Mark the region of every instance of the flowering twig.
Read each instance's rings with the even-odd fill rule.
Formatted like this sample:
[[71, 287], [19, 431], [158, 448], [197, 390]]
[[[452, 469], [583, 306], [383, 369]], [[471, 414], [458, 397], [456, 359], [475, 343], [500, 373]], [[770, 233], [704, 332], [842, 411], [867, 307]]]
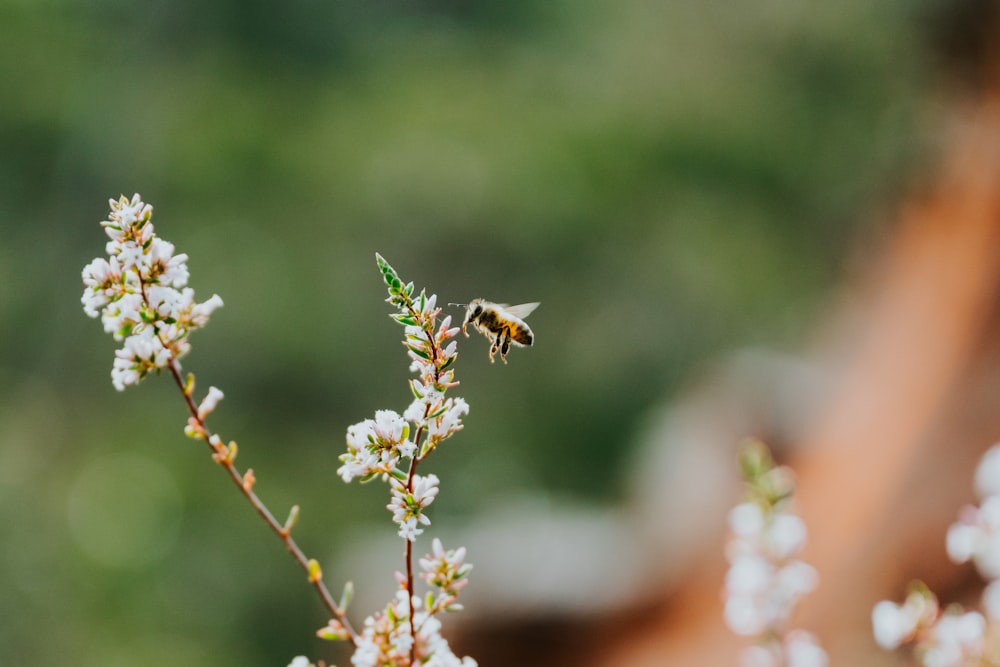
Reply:
[[[306, 556], [291, 535], [300, 510], [294, 505], [286, 521], [281, 524], [254, 491], [256, 476], [251, 468], [242, 473], [235, 465], [239, 447], [209, 430], [206, 421], [224, 395], [212, 386], [200, 403], [195, 403], [195, 375], [183, 376], [179, 360], [190, 350], [189, 333], [204, 326], [222, 300], [216, 295], [201, 304], [194, 300], [194, 291], [188, 287], [187, 255], [174, 253], [173, 245], [155, 236], [151, 220], [152, 208], [136, 196], [112, 201], [109, 219], [101, 223], [110, 239], [106, 247], [108, 258], [97, 258], [83, 269], [83, 307], [88, 316], [101, 318], [105, 330], [121, 343], [111, 373], [113, 385], [120, 391], [139, 382], [148, 375], [167, 369], [181, 392], [189, 413], [185, 433], [191, 438], [204, 441], [238, 489], [302, 567], [333, 618], [318, 633], [321, 638], [351, 641], [355, 648], [351, 663], [358, 667], [476, 667], [472, 658], [457, 658], [440, 634], [439, 613], [462, 609], [456, 599], [472, 566], [464, 563], [465, 549], [447, 550], [434, 538], [431, 553], [419, 559], [420, 575], [433, 590], [421, 598], [415, 595], [413, 542], [430, 522], [426, 510], [440, 492], [438, 476], [417, 474], [418, 465], [445, 440], [462, 428], [461, 418], [470, 410], [464, 399], [444, 395], [457, 384], [451, 367], [457, 356], [454, 338], [458, 331], [446, 316], [438, 326], [436, 296], [414, 295], [413, 283], [404, 285], [390, 265], [379, 255], [377, 261], [397, 312], [391, 316], [404, 327], [404, 340], [416, 377], [409, 382], [415, 399], [401, 416], [390, 410], [378, 410], [373, 418], [351, 426], [347, 432], [347, 449], [337, 473], [346, 481], [380, 479], [389, 483], [391, 500], [387, 506], [405, 542], [405, 574], [396, 574], [400, 588], [385, 610], [367, 617], [362, 632], [354, 631], [345, 613], [354, 591], [349, 581], [338, 602], [328, 591], [318, 562]], [[295, 666], [312, 664], [302, 656], [291, 661]], [[405, 470], [399, 464], [408, 458]]]
[[[287, 549], [306, 572], [309, 580], [319, 595], [324, 605], [343, 626], [351, 640], [356, 643], [357, 634], [346, 616], [346, 609], [335, 601], [324, 581], [318, 561], [307, 557], [291, 535], [291, 531], [298, 518], [299, 506], [293, 506], [285, 523], [280, 523], [253, 490], [256, 479], [252, 468], [242, 474], [234, 464], [237, 451], [236, 443], [231, 441], [227, 447], [218, 435], [210, 433], [205, 425], [203, 408], [196, 407], [192, 397], [194, 387], [193, 376], [187, 381], [183, 380], [175, 360], [168, 365], [172, 375], [183, 394], [191, 416], [186, 431], [193, 438], [204, 440], [213, 451], [213, 459], [225, 469], [231, 479], [270, 528], [283, 542]], [[221, 393], [213, 387], [209, 391], [209, 397], [216, 391], [221, 399]]]
[[877, 643], [884, 649], [891, 650], [907, 644], [911, 644], [920, 663], [926, 667], [963, 667], [967, 665], [1000, 666], [1000, 442], [986, 451], [975, 473], [975, 489], [981, 500], [979, 506], [967, 506], [961, 510], [958, 521], [949, 528], [946, 540], [947, 553], [953, 562], [962, 563], [972, 560], [980, 574], [989, 582], [982, 594], [982, 604], [985, 614], [975, 611], [967, 611], [956, 603], [943, 609], [937, 597], [924, 583], [918, 581], [911, 584], [905, 601], [901, 604], [883, 600], [876, 604], [872, 613], [873, 632]]
[[[390, 410], [378, 410], [373, 418], [351, 426], [346, 433], [347, 452], [340, 457], [343, 464], [337, 471], [346, 483], [357, 477], [363, 482], [378, 478], [390, 484], [389, 509], [404, 541], [405, 574], [398, 575], [399, 591], [384, 612], [368, 617], [352, 662], [358, 667], [430, 664], [473, 666], [476, 662], [470, 658], [457, 659], [441, 636], [436, 613], [461, 609], [455, 600], [472, 566], [463, 564], [465, 548], [446, 552], [437, 539], [433, 542], [434, 553], [419, 561], [427, 582], [441, 590], [422, 599], [414, 594], [413, 542], [430, 522], [426, 510], [440, 492], [438, 476], [417, 474], [418, 465], [445, 440], [462, 428], [461, 418], [470, 410], [465, 400], [445, 394], [457, 384], [451, 367], [457, 357], [455, 341], [450, 341], [458, 332], [447, 315], [438, 325], [436, 295], [416, 294], [413, 283], [405, 284], [381, 255], [375, 256], [389, 293], [387, 301], [397, 309], [391, 317], [404, 327], [404, 343], [416, 377], [409, 382], [414, 399], [402, 415]], [[403, 470], [402, 459], [410, 459]]]
[[251, 468], [242, 474], [234, 464], [238, 449], [235, 442], [224, 445], [221, 438], [207, 429], [205, 420], [222, 398], [222, 392], [213, 386], [199, 406], [193, 399], [195, 384], [193, 373], [182, 379], [179, 360], [190, 350], [189, 334], [206, 324], [212, 312], [223, 304], [217, 294], [204, 303], [195, 303], [193, 290], [188, 286], [187, 254], [174, 254], [174, 246], [156, 236], [151, 222], [152, 208], [136, 194], [130, 199], [110, 200], [111, 212], [108, 219], [101, 223], [110, 239], [106, 247], [108, 259], [97, 258], [83, 269], [84, 293], [81, 300], [87, 315], [94, 317], [100, 315], [106, 331], [123, 344], [116, 352], [111, 375], [114, 386], [120, 391], [137, 384], [150, 373], [167, 368], [182, 393], [190, 415], [185, 431], [189, 437], [205, 441], [212, 450], [213, 459], [222, 466], [239, 489], [305, 571], [325, 606], [342, 625], [347, 636], [356, 644], [357, 636], [346, 616], [344, 608], [334, 600], [323, 580], [318, 562], [306, 556], [290, 534], [298, 514], [298, 507], [293, 507], [288, 520], [283, 525], [252, 490], [256, 479]]
[[740, 663], [745, 667], [826, 667], [828, 658], [811, 632], [787, 628], [789, 618], [799, 599], [815, 587], [818, 576], [813, 568], [796, 557], [806, 541], [806, 527], [803, 521], [791, 511], [790, 503], [794, 490], [794, 479], [790, 468], [775, 465], [767, 448], [761, 441], [751, 439], [742, 444], [740, 462], [748, 489], [748, 499], [731, 510], [729, 520], [732, 536], [727, 545], [727, 556], [731, 564], [726, 579], [725, 621], [735, 634], [756, 638], [755, 643], [744, 650]]

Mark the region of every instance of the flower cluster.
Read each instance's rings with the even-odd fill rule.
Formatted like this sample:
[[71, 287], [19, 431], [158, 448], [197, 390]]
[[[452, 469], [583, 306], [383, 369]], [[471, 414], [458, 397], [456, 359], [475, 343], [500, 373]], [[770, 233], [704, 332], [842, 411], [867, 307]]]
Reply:
[[384, 480], [391, 476], [403, 477], [404, 473], [398, 467], [400, 459], [412, 457], [416, 447], [409, 437], [409, 426], [396, 412], [389, 410], [378, 410], [374, 419], [369, 419], [349, 427], [347, 434], [347, 453], [339, 457], [343, 464], [337, 472], [346, 483], [357, 477], [364, 481], [380, 475]]
[[[342, 463], [337, 472], [346, 483], [357, 477], [364, 482], [379, 476], [390, 483], [391, 501], [387, 506], [399, 528], [399, 535], [412, 542], [431, 522], [424, 511], [437, 495], [439, 479], [434, 475], [415, 475], [416, 466], [443, 441], [462, 428], [462, 417], [468, 414], [469, 406], [463, 399], [444, 395], [457, 384], [451, 367], [457, 357], [455, 337], [460, 329], [451, 326], [451, 317], [446, 315], [438, 325], [440, 310], [436, 305], [436, 295], [427, 296], [423, 291], [415, 298], [413, 282], [403, 285], [394, 269], [378, 254], [378, 264], [389, 290], [388, 302], [398, 309], [391, 317], [404, 326], [404, 344], [411, 362], [410, 370], [418, 375], [409, 382], [414, 399], [401, 416], [392, 410], [377, 410], [375, 417], [351, 426], [347, 432], [347, 452], [339, 457]], [[409, 471], [403, 470], [401, 459], [409, 459]]]
[[913, 644], [919, 661], [926, 667], [961, 667], [971, 664], [1000, 664], [1000, 444], [996, 444], [984, 454], [975, 474], [975, 488], [981, 502], [978, 506], [967, 506], [960, 511], [959, 519], [948, 531], [946, 545], [948, 555], [956, 563], [974, 562], [981, 575], [989, 582], [981, 596], [984, 613], [963, 610], [959, 605], [951, 605], [943, 611], [933, 592], [920, 582], [913, 583], [904, 603], [881, 601], [872, 610], [872, 625], [876, 642], [885, 649], [892, 650], [904, 644]]
[[[412, 546], [430, 520], [425, 512], [438, 495], [440, 479], [434, 474], [417, 474], [417, 467], [439, 444], [462, 428], [462, 418], [470, 409], [463, 399], [446, 395], [447, 391], [458, 384], [451, 368], [457, 357], [455, 337], [459, 329], [451, 326], [450, 315], [437, 322], [441, 311], [436, 305], [436, 296], [422, 292], [416, 297], [413, 283], [403, 284], [393, 268], [378, 254], [376, 258], [389, 292], [388, 302], [397, 308], [391, 317], [404, 327], [404, 344], [416, 377], [409, 382], [414, 399], [401, 415], [391, 410], [378, 410], [373, 418], [355, 424], [347, 430], [347, 451], [340, 456], [339, 476], [347, 483], [358, 477], [362, 482], [379, 478], [389, 483], [391, 499], [387, 506], [400, 536], [406, 540], [406, 574], [397, 574], [399, 589], [385, 609], [366, 618], [363, 629], [355, 639], [355, 650], [351, 660], [353, 667], [397, 667], [419, 665], [426, 667], [476, 667], [474, 659], [456, 657], [440, 633], [439, 613], [462, 609], [456, 600], [473, 566], [464, 563], [465, 548], [446, 551], [439, 540], [433, 539], [432, 553], [419, 560], [421, 578], [433, 588], [423, 599], [413, 593], [414, 581]], [[326, 639], [345, 639], [346, 630], [337, 618], [317, 633]]]
[[732, 631], [740, 635], [757, 638], [756, 644], [745, 649], [741, 659], [743, 667], [825, 667], [828, 661], [825, 653], [811, 634], [801, 630], [787, 630], [786, 625], [797, 602], [815, 587], [817, 580], [816, 570], [796, 557], [807, 540], [805, 523], [789, 509], [795, 483], [788, 467], [775, 466], [765, 445], [752, 439], [743, 445], [741, 463], [749, 489], [749, 499], [732, 509], [729, 515], [731, 538], [727, 545], [727, 557], [730, 563], [725, 582], [725, 621]]
[[393, 521], [400, 526], [399, 535], [405, 539], [413, 541], [422, 531], [417, 524], [429, 525], [430, 521], [423, 510], [432, 503], [439, 491], [439, 478], [432, 474], [425, 476], [414, 474], [409, 485], [395, 478], [390, 481], [391, 493], [391, 502], [386, 506], [393, 514]]
[[464, 564], [464, 559], [466, 552], [464, 547], [454, 550], [445, 551], [440, 541], [436, 537], [432, 543], [433, 553], [420, 560], [419, 563], [423, 572], [421, 576], [427, 583], [440, 589], [450, 595], [457, 595], [467, 582], [466, 576], [473, 566]]
[[[417, 664], [427, 667], [476, 667], [476, 661], [469, 657], [459, 658], [453, 653], [447, 641], [440, 635], [441, 623], [435, 615], [437, 611], [423, 608], [420, 598], [414, 597], [408, 601], [406, 590], [399, 590], [386, 609], [366, 618], [356, 649], [350, 663], [355, 667], [378, 667], [410, 664], [411, 650]], [[410, 612], [413, 608], [413, 626], [416, 630], [415, 641], [410, 633]]]
[[982, 614], [973, 611], [967, 612], [956, 606], [942, 612], [936, 597], [924, 584], [918, 582], [913, 585], [905, 601], [901, 604], [881, 600], [874, 608], [872, 614], [873, 631], [877, 644], [886, 649], [892, 649], [909, 642], [916, 644], [916, 652], [920, 663], [926, 667], [961, 667], [968, 664], [977, 664], [986, 659], [986, 621]]
[[[376, 257], [390, 294], [388, 301], [398, 308], [392, 317], [405, 327], [404, 341], [416, 378], [409, 383], [415, 398], [402, 415], [390, 410], [378, 410], [374, 416], [347, 429], [347, 452], [340, 457], [339, 475], [346, 482], [379, 478], [389, 483], [391, 499], [387, 506], [405, 541], [406, 574], [397, 574], [399, 589], [386, 609], [368, 617], [360, 634], [353, 627], [345, 614], [354, 590], [348, 582], [338, 604], [325, 585], [318, 560], [307, 558], [290, 534], [300, 512], [294, 505], [283, 525], [253, 491], [256, 476], [251, 468], [241, 473], [234, 464], [238, 448], [234, 441], [224, 444], [221, 437], [207, 428], [206, 420], [225, 395], [213, 386], [199, 403], [194, 400], [195, 381], [193, 373], [182, 379], [178, 361], [190, 350], [189, 333], [204, 326], [222, 300], [216, 295], [200, 304], [188, 284], [187, 254], [176, 254], [173, 245], [157, 237], [151, 222], [152, 208], [136, 194], [132, 199], [111, 200], [109, 218], [101, 224], [110, 240], [106, 246], [107, 258], [97, 258], [83, 269], [83, 308], [88, 317], [101, 317], [105, 330], [121, 343], [111, 373], [114, 386], [120, 390], [135, 384], [152, 372], [168, 367], [184, 397], [189, 413], [185, 434], [208, 443], [214, 460], [224, 466], [232, 480], [305, 571], [332, 617], [317, 634], [323, 639], [351, 641], [355, 649], [350, 663], [357, 667], [476, 667], [473, 658], [457, 658], [441, 635], [440, 613], [462, 609], [456, 600], [472, 566], [464, 563], [465, 549], [447, 550], [435, 538], [432, 552], [420, 560], [421, 576], [433, 590], [423, 598], [414, 595], [413, 543], [430, 521], [425, 512], [440, 491], [437, 475], [416, 473], [417, 467], [439, 444], [462, 428], [462, 417], [468, 414], [468, 406], [463, 399], [444, 395], [456, 383], [451, 367], [457, 356], [454, 338], [458, 331], [447, 316], [439, 323], [435, 296], [414, 295], [413, 284], [404, 285], [382, 257]], [[293, 659], [288, 667], [315, 667], [305, 655]]]
[[[400, 588], [385, 609], [365, 618], [363, 630], [357, 638], [356, 647], [350, 663], [355, 667], [392, 667], [410, 664], [437, 667], [476, 667], [476, 661], [469, 657], [459, 659], [452, 651], [446, 639], [441, 636], [441, 622], [436, 616], [442, 612], [460, 611], [462, 607], [456, 601], [459, 592], [465, 585], [473, 565], [464, 563], [465, 549], [445, 550], [436, 537], [433, 541], [433, 552], [420, 559], [421, 578], [439, 591], [438, 596], [429, 591], [423, 599], [407, 595], [408, 586], [403, 575], [398, 575]], [[317, 632], [321, 638], [342, 640], [347, 638], [346, 628], [337, 620], [333, 619]], [[307, 667], [310, 663], [303, 657], [297, 657], [288, 667]]]
[[218, 294], [201, 303], [195, 302], [193, 289], [188, 286], [187, 254], [174, 254], [174, 245], [157, 237], [151, 222], [152, 207], [142, 201], [138, 193], [131, 199], [110, 200], [111, 211], [107, 220], [101, 223], [110, 239], [106, 246], [107, 259], [99, 257], [83, 268], [82, 276], [85, 289], [81, 299], [85, 313], [94, 318], [100, 316], [106, 332], [111, 333], [123, 346], [116, 352], [111, 376], [114, 385], [119, 391], [137, 383], [150, 372], [164, 368], [187, 353], [190, 348], [188, 337], [191, 331], [204, 326], [215, 309], [223, 304]]

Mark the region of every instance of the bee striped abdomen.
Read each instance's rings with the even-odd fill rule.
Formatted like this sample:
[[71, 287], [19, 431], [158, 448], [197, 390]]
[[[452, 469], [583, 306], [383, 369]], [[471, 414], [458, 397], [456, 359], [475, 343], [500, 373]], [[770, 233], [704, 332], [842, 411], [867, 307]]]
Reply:
[[531, 346], [533, 342], [533, 335], [530, 329], [525, 326], [519, 326], [516, 324], [510, 328], [510, 335], [512, 340], [524, 346]]

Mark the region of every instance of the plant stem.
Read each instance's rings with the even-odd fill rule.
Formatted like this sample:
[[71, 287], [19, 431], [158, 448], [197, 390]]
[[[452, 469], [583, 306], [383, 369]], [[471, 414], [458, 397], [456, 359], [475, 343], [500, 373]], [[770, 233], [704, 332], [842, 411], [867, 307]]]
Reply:
[[[309, 574], [310, 570], [309, 565], [310, 561], [292, 537], [289, 530], [278, 521], [267, 507], [253, 491], [245, 486], [243, 475], [228, 457], [218, 461], [224, 468], [233, 482], [276, 535], [282, 540], [288, 550], [303, 569]], [[344, 610], [336, 602], [321, 577], [310, 576], [310, 581], [318, 593], [324, 605], [345, 628], [353, 644], [357, 647], [358, 635], [351, 625]], [[210, 441], [212, 435], [198, 414], [198, 410], [191, 395], [185, 390], [185, 384], [181, 376], [176, 360], [171, 360], [169, 367], [172, 375], [184, 398], [188, 409], [193, 419], [204, 433], [206, 443], [216, 454], [216, 448]]]
[[407, 587], [407, 592], [409, 608], [409, 624], [412, 641], [410, 649], [409, 663], [411, 667], [415, 664], [417, 645], [417, 641], [415, 625], [413, 597], [414, 593], [414, 577], [412, 563], [413, 542], [408, 539], [405, 542], [405, 552]]

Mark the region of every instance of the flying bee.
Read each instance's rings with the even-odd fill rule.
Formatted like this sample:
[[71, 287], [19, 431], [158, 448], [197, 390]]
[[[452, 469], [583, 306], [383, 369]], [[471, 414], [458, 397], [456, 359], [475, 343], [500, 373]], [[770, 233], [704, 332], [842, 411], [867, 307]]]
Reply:
[[524, 320], [539, 304], [538, 302], [511, 306], [489, 302], [482, 299], [475, 299], [467, 304], [448, 304], [454, 306], [465, 307], [467, 311], [462, 327], [463, 334], [468, 338], [467, 326], [471, 324], [492, 342], [489, 352], [490, 362], [494, 363], [494, 354], [499, 352], [502, 361], [506, 364], [506, 355], [512, 345], [524, 347], [531, 346], [534, 340], [534, 334]]

